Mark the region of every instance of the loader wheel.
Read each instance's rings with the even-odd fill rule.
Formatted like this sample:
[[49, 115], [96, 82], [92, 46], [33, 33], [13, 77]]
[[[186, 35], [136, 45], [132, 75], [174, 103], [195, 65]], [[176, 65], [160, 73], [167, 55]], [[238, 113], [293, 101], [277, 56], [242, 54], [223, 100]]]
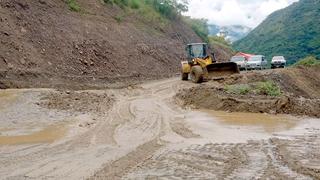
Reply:
[[204, 73], [202, 68], [199, 66], [193, 66], [191, 69], [190, 77], [192, 81], [192, 82], [197, 83], [201, 83], [203, 81], [203, 77]]
[[187, 81], [188, 79], [188, 73], [181, 73], [181, 78], [183, 81]]

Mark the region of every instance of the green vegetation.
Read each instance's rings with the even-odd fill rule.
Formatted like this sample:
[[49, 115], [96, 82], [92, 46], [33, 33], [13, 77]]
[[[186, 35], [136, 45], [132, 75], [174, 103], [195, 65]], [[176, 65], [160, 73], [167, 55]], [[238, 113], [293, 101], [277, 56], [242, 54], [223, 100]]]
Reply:
[[169, 21], [182, 17], [181, 13], [188, 10], [187, 4], [187, 0], [102, 0], [107, 5], [117, 6], [123, 9], [123, 12], [113, 18], [119, 23], [122, 22], [127, 16], [134, 13], [138, 13], [143, 20], [145, 22], [153, 24], [157, 24], [160, 29], [165, 28]]
[[299, 65], [304, 66], [309, 66], [309, 67], [311, 66], [320, 65], [320, 60], [318, 60], [314, 57], [313, 56], [309, 56], [305, 58], [300, 60], [293, 65], [296, 66], [301, 66]]
[[[205, 42], [209, 42], [208, 35], [208, 25], [206, 19], [194, 19], [189, 17], [185, 17], [181, 16], [181, 12], [186, 12], [188, 9], [188, 0], [104, 0], [104, 3], [109, 4], [116, 5], [126, 10], [134, 9], [135, 10], [148, 21], [157, 22], [160, 26], [166, 23], [166, 19], [171, 20], [175, 19], [180, 18], [189, 25], [200, 38]], [[123, 21], [124, 16], [116, 16], [115, 19], [119, 22]]]
[[279, 96], [281, 95], [281, 91], [278, 85], [271, 81], [268, 81], [264, 82], [258, 82], [256, 86], [255, 85], [257, 93], [259, 94], [271, 96]]
[[139, 9], [141, 7], [141, 3], [140, 0], [131, 0], [130, 3], [130, 7], [133, 9]]
[[207, 20], [205, 19], [195, 19], [188, 17], [184, 17], [184, 20], [194, 31], [204, 42], [209, 42], [208, 36], [209, 32], [208, 31], [208, 27]]
[[297, 60], [310, 55], [320, 58], [320, 13], [319, 9], [320, 5], [320, 0], [301, 0], [286, 8], [275, 12], [269, 16], [266, 20], [244, 38], [234, 43], [233, 47], [237, 50], [252, 53], [265, 55], [270, 60], [273, 56], [280, 55], [285, 56], [288, 61], [288, 64], [294, 64]]
[[259, 82], [250, 84], [242, 84], [230, 85], [225, 87], [225, 91], [232, 94], [244, 95], [249, 94], [254, 94], [272, 96], [279, 96], [281, 95], [281, 91], [278, 85], [275, 83], [271, 81], [267, 81], [263, 82]]
[[151, 10], [149, 7], [153, 7], [152, 8], [153, 11], [157, 11], [159, 13], [164, 17], [171, 19], [173, 19], [179, 16], [180, 16], [181, 12], [186, 12], [188, 9], [187, 5], [187, 1], [167, 0], [104, 0], [104, 3], [109, 4], [116, 5], [124, 9], [129, 8], [134, 9], [138, 9], [142, 8], [146, 10]]
[[249, 85], [245, 84], [241, 84], [239, 85], [230, 85], [225, 87], [225, 91], [229, 93], [243, 95], [247, 94], [251, 91], [251, 87]]
[[231, 44], [231, 43], [227, 41], [224, 37], [214, 36], [210, 36], [208, 37], [209, 43], [212, 46], [216, 46], [216, 45], [225, 47], [226, 48], [232, 49]]
[[67, 0], [66, 2], [68, 6], [71, 11], [80, 12], [81, 10], [81, 9], [76, 0]]

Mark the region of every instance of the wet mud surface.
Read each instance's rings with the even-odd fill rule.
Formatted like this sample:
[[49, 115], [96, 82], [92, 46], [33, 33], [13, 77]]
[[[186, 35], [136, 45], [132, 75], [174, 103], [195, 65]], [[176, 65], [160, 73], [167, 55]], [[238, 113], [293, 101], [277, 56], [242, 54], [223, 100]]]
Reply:
[[0, 91], [0, 154], [0, 179], [319, 179], [320, 161], [320, 122], [318, 118], [297, 117], [286, 115], [279, 115], [243, 113], [232, 113], [202, 109], [196, 110], [181, 107], [175, 103], [174, 95], [180, 90], [188, 87], [197, 86], [189, 82], [183, 82], [177, 79], [166, 79], [120, 89], [66, 92], [49, 89], [5, 90]]

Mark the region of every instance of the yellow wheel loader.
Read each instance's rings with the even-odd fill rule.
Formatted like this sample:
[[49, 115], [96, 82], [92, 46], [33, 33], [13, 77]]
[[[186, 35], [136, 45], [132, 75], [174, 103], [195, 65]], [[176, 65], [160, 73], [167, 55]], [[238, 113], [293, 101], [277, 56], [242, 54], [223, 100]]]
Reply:
[[200, 83], [204, 81], [209, 80], [216, 77], [224, 76], [233, 74], [240, 73], [239, 69], [237, 64], [233, 62], [225, 62], [217, 63], [214, 57], [214, 54], [212, 54], [213, 57], [209, 56], [208, 53], [208, 45], [205, 43], [193, 43], [187, 45], [186, 49], [188, 57], [187, 56], [188, 61], [182, 61], [181, 64], [181, 68], [182, 72], [181, 75], [182, 80], [188, 80], [190, 74], [190, 79], [195, 83]]

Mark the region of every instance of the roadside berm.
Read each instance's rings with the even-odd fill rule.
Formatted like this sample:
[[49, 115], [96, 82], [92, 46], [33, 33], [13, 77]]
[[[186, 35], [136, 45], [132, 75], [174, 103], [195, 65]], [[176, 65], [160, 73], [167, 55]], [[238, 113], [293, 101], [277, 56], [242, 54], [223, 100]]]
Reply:
[[177, 95], [178, 102], [185, 106], [190, 106], [196, 108], [217, 110], [221, 111], [236, 112], [271, 113], [269, 114], [289, 114], [303, 116], [320, 117], [320, 83], [319, 66], [313, 67], [305, 67], [301, 66], [299, 67], [267, 71], [261, 71], [247, 72], [223, 78], [219, 78], [192, 88], [181, 90]]

